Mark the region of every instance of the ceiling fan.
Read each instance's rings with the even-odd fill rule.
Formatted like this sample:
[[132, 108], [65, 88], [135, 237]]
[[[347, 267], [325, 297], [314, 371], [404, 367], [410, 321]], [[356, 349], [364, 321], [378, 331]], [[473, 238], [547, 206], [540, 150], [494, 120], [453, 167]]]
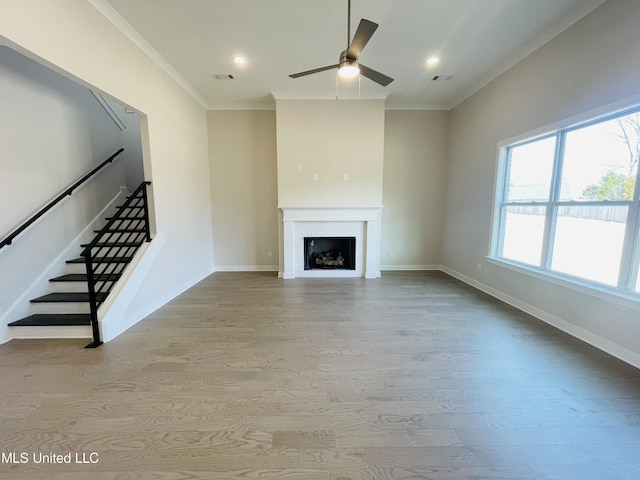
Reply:
[[347, 31], [347, 49], [340, 53], [339, 63], [302, 72], [289, 75], [292, 78], [297, 78], [336, 68], [338, 69], [338, 75], [344, 78], [351, 78], [360, 74], [381, 85], [386, 86], [392, 82], [393, 78], [387, 76], [379, 72], [357, 62], [357, 59], [379, 25], [363, 18], [360, 22], [352, 41], [350, 37], [351, 0], [348, 0]]

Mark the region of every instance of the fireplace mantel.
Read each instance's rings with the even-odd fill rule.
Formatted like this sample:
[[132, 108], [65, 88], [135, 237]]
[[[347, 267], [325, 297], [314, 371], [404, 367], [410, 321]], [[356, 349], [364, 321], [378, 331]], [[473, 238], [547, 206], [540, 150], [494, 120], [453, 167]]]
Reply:
[[[282, 228], [280, 237], [281, 251], [280, 278], [291, 279], [298, 277], [353, 277], [376, 278], [380, 277], [380, 233], [381, 206], [369, 207], [281, 207]], [[303, 240], [305, 236], [330, 236], [355, 236], [357, 240], [356, 251], [356, 269], [352, 271], [329, 270], [325, 271], [304, 271]]]

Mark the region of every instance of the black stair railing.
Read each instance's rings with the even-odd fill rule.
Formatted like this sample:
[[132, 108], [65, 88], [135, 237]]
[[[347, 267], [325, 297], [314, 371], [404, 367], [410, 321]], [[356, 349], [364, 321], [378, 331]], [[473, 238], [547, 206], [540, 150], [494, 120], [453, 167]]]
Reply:
[[109, 164], [125, 149], [121, 148], [103, 162], [67, 188], [60, 194], [37, 212], [15, 229], [0, 242], [0, 249], [6, 246], [11, 245], [14, 239], [60, 202], [68, 196], [72, 195], [75, 190], [108, 164]]
[[85, 258], [93, 339], [85, 348], [96, 348], [102, 344], [100, 336], [98, 321], [98, 308], [105, 299], [119, 278], [137, 250], [143, 243], [151, 241], [147, 192], [147, 187], [152, 182], [145, 181], [129, 196], [125, 202], [109, 220], [106, 225], [98, 232], [93, 241], [86, 245], [81, 255]]

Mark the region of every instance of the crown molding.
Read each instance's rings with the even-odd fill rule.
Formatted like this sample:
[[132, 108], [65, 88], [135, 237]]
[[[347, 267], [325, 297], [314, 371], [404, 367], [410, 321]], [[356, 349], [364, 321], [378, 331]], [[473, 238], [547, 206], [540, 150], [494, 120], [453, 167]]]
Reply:
[[336, 98], [336, 94], [331, 92], [318, 93], [312, 92], [286, 91], [271, 91], [270, 93], [276, 101], [279, 100], [348, 100], [346, 101], [386, 100], [389, 94], [386, 92], [364, 95], [359, 98], [351, 92], [344, 92]]
[[196, 88], [192, 85], [150, 44], [146, 40], [133, 26], [129, 23], [105, 0], [87, 0], [91, 5], [109, 21], [166, 73], [188, 93], [205, 109], [209, 108], [208, 102]]
[[222, 103], [216, 102], [209, 105], [208, 109], [216, 111], [241, 110], [276, 110], [275, 102], [272, 101], [268, 103], [264, 102], [246, 103], [234, 102]]

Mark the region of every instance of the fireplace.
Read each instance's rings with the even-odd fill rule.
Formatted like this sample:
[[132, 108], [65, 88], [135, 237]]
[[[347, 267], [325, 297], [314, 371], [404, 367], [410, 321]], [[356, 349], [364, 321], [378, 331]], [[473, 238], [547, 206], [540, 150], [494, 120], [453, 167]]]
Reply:
[[[279, 277], [286, 279], [301, 277], [353, 277], [376, 278], [380, 277], [380, 225], [381, 207], [319, 207], [315, 208], [303, 207], [280, 207], [282, 214], [282, 228], [280, 233], [281, 251]], [[325, 268], [315, 268], [315, 258], [311, 259], [312, 265], [310, 264], [308, 239], [316, 239], [313, 246], [316, 252], [338, 252], [327, 256]], [[321, 247], [318, 243], [326, 239], [351, 239], [353, 246], [340, 244], [336, 247]], [[342, 253], [342, 259], [338, 261], [337, 256]]]
[[321, 269], [334, 269], [355, 270], [355, 259], [356, 237], [304, 237], [304, 270]]

